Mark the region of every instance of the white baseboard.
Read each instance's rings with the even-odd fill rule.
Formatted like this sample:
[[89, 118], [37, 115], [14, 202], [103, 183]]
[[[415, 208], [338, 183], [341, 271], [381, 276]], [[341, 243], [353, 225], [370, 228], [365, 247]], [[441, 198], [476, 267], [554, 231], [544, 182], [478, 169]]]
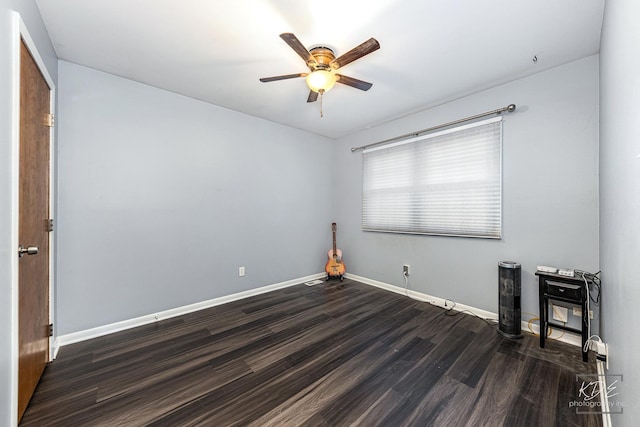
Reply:
[[288, 287], [312, 280], [326, 277], [326, 273], [323, 272], [270, 285], [208, 300], [164, 311], [93, 328], [59, 336], [54, 339], [54, 349], [53, 353], [55, 358], [60, 347], [136, 327], [148, 324], [201, 310], [246, 298]]
[[58, 351], [59, 353], [60, 346], [58, 337], [54, 337], [54, 338], [52, 341], [51, 358], [51, 360], [55, 360], [57, 357]]
[[598, 360], [596, 361], [597, 367], [598, 380], [600, 400], [602, 412], [603, 427], [612, 427], [611, 410], [609, 404], [608, 396], [610, 392], [607, 385], [607, 380], [605, 371], [606, 367], [606, 362]]
[[[266, 286], [208, 300], [164, 311], [72, 333], [59, 336], [53, 340], [53, 358], [55, 359], [60, 348], [67, 345], [87, 340], [116, 332], [148, 324], [227, 303], [303, 283], [311, 280], [325, 278], [327, 274], [323, 272]], [[451, 308], [451, 301], [412, 290], [405, 290], [404, 288], [346, 272], [345, 277], [359, 282], [413, 298], [417, 300], [427, 302], [442, 308]], [[498, 314], [456, 302], [452, 310], [459, 311], [467, 311], [487, 320], [498, 320]], [[582, 339], [579, 335], [567, 332], [557, 340], [580, 347]], [[523, 331], [529, 331], [528, 321], [522, 321], [522, 327]], [[534, 334], [539, 333], [539, 325], [531, 325]]]
[[[412, 290], [405, 290], [405, 288], [378, 281], [346, 272], [345, 277], [359, 282], [403, 295], [407, 295], [412, 298], [421, 301], [446, 309], [451, 308], [451, 300], [433, 296]], [[452, 310], [470, 312], [484, 319], [491, 320], [498, 320], [498, 314], [456, 302]], [[570, 332], [566, 332], [558, 338], [554, 338], [552, 333], [549, 339], [553, 339], [573, 345], [581, 347], [581, 336]], [[521, 321], [521, 329], [524, 331], [539, 334], [539, 325], [532, 324], [530, 330], [528, 321]]]
[[[566, 331], [559, 330], [553, 329], [553, 326], [551, 326], [551, 332], [546, 339], [549, 340], [555, 340], [576, 346], [581, 348], [582, 344], [582, 340], [581, 335]], [[528, 321], [522, 321], [522, 330], [530, 332], [536, 335], [539, 335], [540, 329], [538, 324], [533, 324], [529, 325]], [[559, 333], [560, 336], [556, 338]]]
[[[419, 292], [411, 290], [405, 290], [405, 288], [389, 284], [349, 273], [345, 273], [345, 277], [363, 283], [403, 295], [405, 295], [417, 300], [430, 303], [433, 305], [443, 308], [451, 308], [451, 305], [454, 305], [453, 310], [458, 311], [468, 311], [482, 318], [490, 320], [497, 320], [498, 318], [497, 314], [456, 302], [452, 304], [454, 301], [441, 298], [429, 295]], [[449, 301], [448, 306], [444, 302]]]

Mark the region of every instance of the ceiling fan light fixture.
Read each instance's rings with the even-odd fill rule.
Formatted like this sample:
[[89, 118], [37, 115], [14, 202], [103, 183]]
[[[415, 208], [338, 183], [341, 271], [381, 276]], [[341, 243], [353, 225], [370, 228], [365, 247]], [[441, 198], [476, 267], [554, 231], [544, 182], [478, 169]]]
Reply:
[[335, 84], [337, 80], [336, 75], [329, 71], [323, 70], [315, 70], [309, 74], [306, 78], [306, 82], [309, 88], [313, 91], [319, 93], [323, 93], [329, 91]]

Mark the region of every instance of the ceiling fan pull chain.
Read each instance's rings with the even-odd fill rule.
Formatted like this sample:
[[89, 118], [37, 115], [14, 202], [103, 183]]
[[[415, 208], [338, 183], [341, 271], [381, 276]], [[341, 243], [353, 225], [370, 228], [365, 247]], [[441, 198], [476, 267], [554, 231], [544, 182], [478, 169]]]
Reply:
[[323, 115], [323, 94], [325, 91], [321, 89], [319, 92], [320, 94], [320, 116], [322, 119]]

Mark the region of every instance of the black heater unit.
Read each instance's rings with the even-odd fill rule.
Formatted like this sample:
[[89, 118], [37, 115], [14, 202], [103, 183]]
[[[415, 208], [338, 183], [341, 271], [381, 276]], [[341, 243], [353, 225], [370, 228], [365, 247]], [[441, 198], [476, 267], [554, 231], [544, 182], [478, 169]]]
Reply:
[[521, 327], [521, 264], [511, 261], [501, 261], [499, 264], [499, 323], [497, 332], [505, 337], [513, 339], [522, 338]]

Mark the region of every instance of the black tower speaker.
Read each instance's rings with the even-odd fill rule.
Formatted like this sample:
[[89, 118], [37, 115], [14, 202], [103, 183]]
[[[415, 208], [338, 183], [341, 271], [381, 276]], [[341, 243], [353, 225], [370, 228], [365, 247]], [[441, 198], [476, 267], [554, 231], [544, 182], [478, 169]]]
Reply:
[[521, 264], [511, 261], [501, 261], [499, 264], [499, 324], [497, 332], [502, 335], [508, 338], [522, 338], [521, 327]]

